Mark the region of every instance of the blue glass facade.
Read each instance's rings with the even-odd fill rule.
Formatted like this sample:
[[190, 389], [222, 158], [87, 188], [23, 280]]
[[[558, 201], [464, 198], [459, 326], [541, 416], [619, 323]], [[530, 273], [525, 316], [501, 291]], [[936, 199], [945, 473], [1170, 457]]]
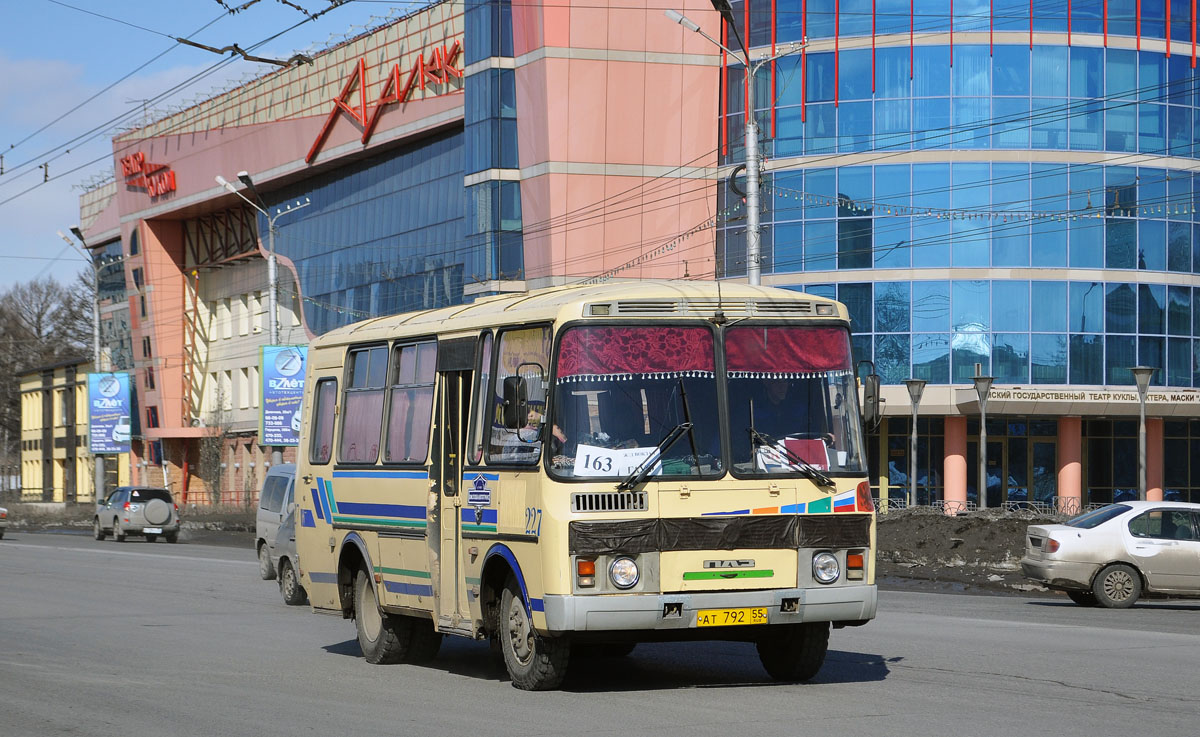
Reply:
[[[269, 193], [269, 210], [309, 197], [311, 205], [278, 219], [276, 251], [295, 264], [306, 325], [316, 334], [369, 317], [460, 303], [474, 296], [465, 289], [473, 283], [522, 277], [523, 265], [520, 187], [516, 179], [488, 179], [464, 188], [464, 178], [493, 169], [517, 169], [514, 71], [491, 65], [464, 77], [464, 121], [462, 130], [443, 132]], [[486, 2], [471, 0], [464, 11], [464, 65], [512, 57], [511, 7], [508, 0]], [[269, 228], [266, 216], [259, 215], [259, 229], [265, 241]]]
[[[753, 46], [786, 41], [872, 34], [884, 37], [877, 48], [831, 50], [828, 43], [780, 59], [755, 80], [765, 152], [777, 169], [764, 177], [763, 270], [783, 286], [796, 273], [795, 287], [833, 295], [850, 305], [859, 357], [873, 359], [888, 384], [915, 376], [936, 384], [969, 383], [977, 362], [1006, 384], [1132, 384], [1128, 367], [1139, 363], [1163, 368], [1153, 380], [1159, 386], [1200, 387], [1200, 278], [1200, 180], [1178, 162], [1200, 156], [1200, 99], [1190, 55], [1128, 48], [1136, 30], [1134, 1], [1108, 3], [1110, 45], [1046, 45], [1038, 35], [1026, 44], [942, 43], [909, 47], [910, 5], [898, 0], [777, 0], [774, 17], [767, 2], [751, 3], [749, 37]], [[910, 23], [916, 31], [1030, 31], [1029, 4], [974, 2], [937, 0], [916, 1]], [[727, 74], [723, 162], [743, 161], [744, 69], [733, 64]], [[744, 220], [727, 222], [718, 237], [718, 266], [723, 277], [745, 275]], [[1075, 35], [1103, 33], [1103, 4], [1072, 2], [1071, 30]], [[1066, 9], [1040, 5], [1032, 22], [1033, 33], [1067, 31]], [[1165, 37], [1164, 2], [1142, 2], [1142, 38]], [[923, 269], [986, 269], [982, 278], [923, 281]], [[1173, 10], [1172, 38], [1191, 41], [1190, 8]], [[1047, 278], [1000, 279], [998, 269], [1048, 269]], [[909, 269], [892, 279], [854, 277], [853, 270]], [[718, 209], [725, 210], [728, 191], [720, 185]], [[733, 16], [742, 21], [746, 9], [738, 2]], [[1012, 151], [1031, 152], [1026, 162], [1013, 157]], [[1087, 281], [1071, 273], [1088, 269]]]
[[[837, 298], [849, 308], [856, 358], [871, 360], [887, 385], [916, 377], [935, 385], [969, 386], [977, 364], [1000, 385], [1040, 388], [1134, 384], [1129, 366], [1155, 366], [1154, 387], [1200, 388], [1200, 179], [1192, 174], [1200, 157], [1200, 98], [1190, 46], [1194, 26], [1190, 4], [1160, 0], [1072, 0], [1072, 4], [1000, 0], [757, 0], [733, 3], [733, 17], [757, 57], [771, 46], [809, 38], [808, 48], [764, 67], [754, 81], [762, 149], [770, 170], [763, 176], [762, 261], [764, 282]], [[1057, 417], [997, 417], [988, 416], [988, 502], [1054, 501], [1061, 451]], [[1082, 421], [1083, 504], [1137, 497], [1137, 421], [1093, 416]], [[1162, 421], [1165, 457], [1194, 459], [1162, 469], [1164, 497], [1200, 501], [1200, 419]], [[894, 495], [907, 492], [910, 419], [892, 415], [872, 438], [872, 467]], [[718, 133], [722, 165], [744, 162], [745, 70], [731, 60], [722, 75], [724, 100]], [[949, 423], [922, 408], [917, 457], [920, 500], [943, 499], [942, 463]], [[745, 220], [738, 214], [717, 229], [717, 276], [745, 276]], [[966, 498], [978, 502], [979, 415], [966, 418]], [[717, 186], [718, 212], [737, 211], [725, 182]], [[1160, 40], [1181, 42], [1166, 54]]]

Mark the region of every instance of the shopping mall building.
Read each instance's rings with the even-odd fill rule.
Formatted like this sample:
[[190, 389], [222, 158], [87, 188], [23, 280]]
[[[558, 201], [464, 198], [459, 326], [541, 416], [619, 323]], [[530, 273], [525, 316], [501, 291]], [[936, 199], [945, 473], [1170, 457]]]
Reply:
[[[972, 383], [977, 368], [996, 379], [987, 407], [988, 500], [1088, 505], [1136, 494], [1138, 401], [1129, 367], [1156, 366], [1147, 404], [1150, 493], [1200, 500], [1200, 180], [1192, 187], [1200, 150], [1194, 11], [1183, 0], [1075, 0], [1031, 5], [1023, 0], [765, 0], [732, 4], [740, 34], [755, 54], [781, 53], [755, 80], [765, 157], [762, 282], [840, 298], [851, 310], [856, 350], [883, 376], [886, 418], [872, 438], [873, 468], [882, 493], [901, 496], [908, 481], [911, 406], [904, 379], [928, 381], [920, 406], [917, 479], [921, 500], [977, 501], [980, 406]], [[473, 300], [478, 296], [591, 278], [746, 278], [745, 211], [730, 173], [742, 162], [746, 76], [735, 57], [663, 16], [674, 7], [731, 48], [739, 43], [706, 1], [605, 5], [446, 0], [378, 28], [113, 139], [116, 182], [85, 195], [87, 243], [123, 260], [125, 296], [107, 304], [113, 350], [126, 346], [135, 379], [142, 439], [133, 449], [150, 470], [163, 467], [173, 490], [200, 489], [199, 448], [215, 424], [227, 430], [223, 486], [250, 490], [269, 456], [257, 442], [258, 347], [266, 342], [267, 250], [273, 223], [280, 266], [280, 343], [295, 343], [361, 318]], [[270, 220], [213, 180], [219, 174], [266, 208]], [[247, 171], [254, 191], [237, 182]]]

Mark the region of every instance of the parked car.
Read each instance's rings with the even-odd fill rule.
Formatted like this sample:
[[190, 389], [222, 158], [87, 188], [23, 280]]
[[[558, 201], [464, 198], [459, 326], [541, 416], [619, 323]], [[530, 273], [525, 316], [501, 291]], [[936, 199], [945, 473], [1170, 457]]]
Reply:
[[0, 507], [0, 539], [2, 539], [6, 530], [8, 525], [7, 514], [7, 509], [3, 507]]
[[270, 546], [273, 566], [277, 573], [280, 592], [285, 603], [289, 605], [298, 605], [307, 602], [307, 595], [299, 579], [299, 563], [296, 550], [294, 505], [290, 504], [285, 509], [286, 513], [279, 527], [275, 542]]
[[1025, 555], [1020, 562], [1025, 576], [1052, 589], [1063, 591], [1080, 606], [1130, 607], [1142, 596], [1200, 596], [1200, 503], [1128, 501], [1103, 507], [1074, 518], [1064, 524], [1030, 525], [1027, 529]]
[[117, 487], [104, 501], [97, 504], [93, 524], [94, 538], [101, 541], [110, 534], [116, 542], [123, 542], [128, 535], [143, 535], [148, 542], [154, 542], [160, 534], [169, 543], [177, 543], [180, 527], [178, 507], [169, 490], [162, 488], [138, 487]]
[[256, 515], [255, 545], [262, 579], [271, 580], [276, 578], [277, 570], [272, 560], [279, 556], [273, 550], [283, 518], [292, 507], [295, 470], [295, 464], [280, 464], [269, 469], [265, 477], [259, 497], [259, 505]]

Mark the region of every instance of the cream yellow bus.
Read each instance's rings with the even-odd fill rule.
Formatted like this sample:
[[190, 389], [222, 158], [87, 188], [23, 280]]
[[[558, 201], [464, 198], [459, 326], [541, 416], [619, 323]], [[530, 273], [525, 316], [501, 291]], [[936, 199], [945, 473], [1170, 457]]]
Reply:
[[[644, 281], [554, 288], [485, 298], [470, 304], [364, 321], [323, 335], [311, 344], [297, 473], [297, 543], [302, 579], [314, 610], [354, 619], [361, 649], [369, 663], [420, 662], [434, 658], [444, 634], [493, 641], [518, 689], [555, 689], [565, 676], [572, 647], [624, 654], [641, 641], [735, 640], [753, 643], [771, 678], [807, 681], [824, 663], [830, 628], [865, 624], [877, 613], [874, 574], [875, 523], [846, 309], [830, 299], [778, 289], [686, 281]], [[867, 387], [866, 414], [878, 414], [877, 392]]]

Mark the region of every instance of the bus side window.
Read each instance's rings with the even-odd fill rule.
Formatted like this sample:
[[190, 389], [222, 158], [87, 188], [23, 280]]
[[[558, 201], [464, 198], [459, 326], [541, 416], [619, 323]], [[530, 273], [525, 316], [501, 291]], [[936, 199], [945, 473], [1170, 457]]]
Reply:
[[432, 415], [437, 345], [436, 340], [422, 343], [394, 347], [393, 374], [390, 387], [390, 399], [384, 461], [389, 462], [424, 462], [427, 456]]
[[312, 435], [310, 442], [310, 462], [322, 465], [329, 463], [331, 457], [335, 411], [337, 404], [337, 379], [328, 378], [320, 380], [317, 384], [313, 414]]
[[479, 353], [479, 362], [476, 375], [476, 386], [474, 392], [474, 411], [471, 430], [468, 455], [468, 461], [473, 464], [478, 464], [482, 460], [484, 429], [490, 427], [488, 410], [489, 406], [489, 388], [492, 365], [493, 334], [489, 333], [482, 337]]
[[348, 358], [349, 370], [339, 442], [338, 458], [340, 462], [355, 463], [375, 463], [378, 458], [382, 428], [384, 397], [387, 378], [388, 350], [385, 345], [351, 349]]

